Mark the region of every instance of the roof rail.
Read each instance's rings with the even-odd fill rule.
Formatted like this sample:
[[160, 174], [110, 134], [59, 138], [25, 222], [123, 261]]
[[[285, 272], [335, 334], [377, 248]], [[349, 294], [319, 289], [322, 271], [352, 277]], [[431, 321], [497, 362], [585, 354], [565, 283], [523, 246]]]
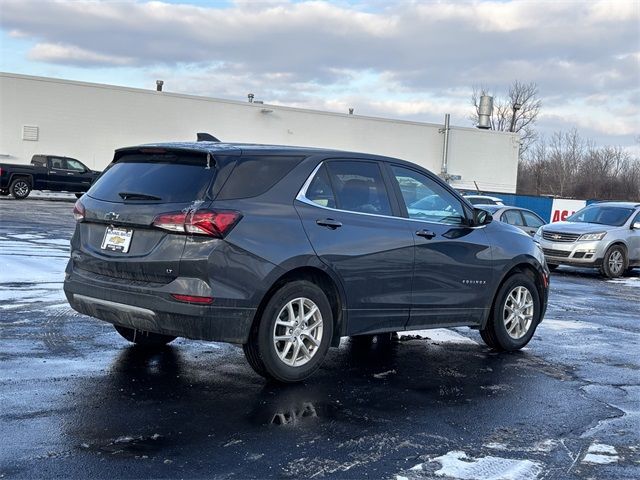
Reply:
[[212, 135], [208, 133], [204, 132], [198, 132], [197, 135], [197, 141], [200, 142], [220, 142], [220, 140]]

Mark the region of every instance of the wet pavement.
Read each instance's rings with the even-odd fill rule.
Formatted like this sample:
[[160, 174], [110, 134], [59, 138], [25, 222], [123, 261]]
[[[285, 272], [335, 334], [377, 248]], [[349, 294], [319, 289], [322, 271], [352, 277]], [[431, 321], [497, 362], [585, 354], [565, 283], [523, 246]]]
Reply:
[[549, 310], [530, 345], [520, 353], [498, 354], [485, 347], [476, 331], [463, 328], [420, 332], [386, 345], [363, 347], [344, 339], [339, 349], [331, 349], [322, 370], [304, 384], [286, 387], [264, 382], [246, 365], [241, 349], [231, 345], [180, 340], [161, 350], [149, 351], [131, 346], [106, 323], [75, 313], [67, 306], [60, 288], [73, 226], [70, 204], [34, 200], [18, 201], [0, 198], [0, 460], [0, 478], [84, 477], [103, 478], [385, 478], [640, 479], [640, 271], [621, 281], [604, 281], [594, 272], [560, 268], [553, 276]]

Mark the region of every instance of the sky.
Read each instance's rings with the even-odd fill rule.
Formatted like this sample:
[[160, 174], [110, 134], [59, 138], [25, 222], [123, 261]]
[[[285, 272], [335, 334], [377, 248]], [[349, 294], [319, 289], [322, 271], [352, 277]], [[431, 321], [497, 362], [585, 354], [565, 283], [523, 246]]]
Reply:
[[154, 89], [156, 79], [163, 79], [167, 91], [244, 101], [249, 92], [267, 103], [342, 112], [354, 107], [356, 114], [441, 123], [445, 113], [450, 113], [454, 125], [472, 126], [470, 98], [474, 85], [498, 94], [506, 92], [514, 80], [537, 83], [543, 104], [537, 126], [542, 136], [573, 128], [599, 145], [619, 145], [640, 157], [640, 1], [342, 1], [234, 1], [174, 0], [170, 1], [0, 0], [0, 71]]

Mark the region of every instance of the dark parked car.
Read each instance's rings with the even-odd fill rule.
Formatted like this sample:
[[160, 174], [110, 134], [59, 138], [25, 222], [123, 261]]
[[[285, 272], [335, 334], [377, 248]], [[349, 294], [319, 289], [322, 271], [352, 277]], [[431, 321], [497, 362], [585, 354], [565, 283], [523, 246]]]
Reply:
[[0, 195], [6, 195], [10, 194], [17, 199], [24, 199], [30, 194], [31, 190], [38, 190], [61, 191], [81, 193], [87, 191], [100, 172], [93, 171], [76, 159], [66, 157], [47, 155], [33, 155], [30, 165], [0, 163]]
[[[163, 345], [178, 337], [241, 343], [250, 366], [261, 375], [289, 383], [305, 379], [317, 369], [328, 350], [346, 336], [368, 338], [384, 332], [465, 325], [478, 329], [488, 346], [501, 350], [518, 350], [528, 343], [544, 314], [547, 303], [549, 273], [542, 252], [532, 239], [521, 230], [493, 220], [490, 214], [474, 208], [434, 174], [409, 162], [372, 155], [306, 148], [201, 142], [150, 145], [120, 149], [102, 176], [76, 204], [73, 212], [77, 221], [63, 289], [74, 310], [111, 322], [124, 338], [141, 345]], [[420, 209], [420, 197], [437, 196], [440, 200]]]
[[533, 237], [541, 226], [546, 225], [544, 220], [531, 210], [516, 207], [495, 205], [476, 205], [476, 208], [480, 208], [490, 213], [495, 219], [517, 227], [524, 231], [528, 234]]

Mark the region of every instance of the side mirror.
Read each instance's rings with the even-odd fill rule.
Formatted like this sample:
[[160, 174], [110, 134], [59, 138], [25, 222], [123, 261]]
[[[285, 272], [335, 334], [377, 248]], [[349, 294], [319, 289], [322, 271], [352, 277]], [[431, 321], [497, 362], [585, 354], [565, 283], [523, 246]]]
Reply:
[[631, 228], [633, 230], [640, 230], [640, 221], [635, 221], [637, 222], [632, 223]]
[[485, 210], [474, 208], [474, 216], [473, 220], [474, 226], [481, 226], [486, 225], [492, 222], [493, 218], [491, 214]]

